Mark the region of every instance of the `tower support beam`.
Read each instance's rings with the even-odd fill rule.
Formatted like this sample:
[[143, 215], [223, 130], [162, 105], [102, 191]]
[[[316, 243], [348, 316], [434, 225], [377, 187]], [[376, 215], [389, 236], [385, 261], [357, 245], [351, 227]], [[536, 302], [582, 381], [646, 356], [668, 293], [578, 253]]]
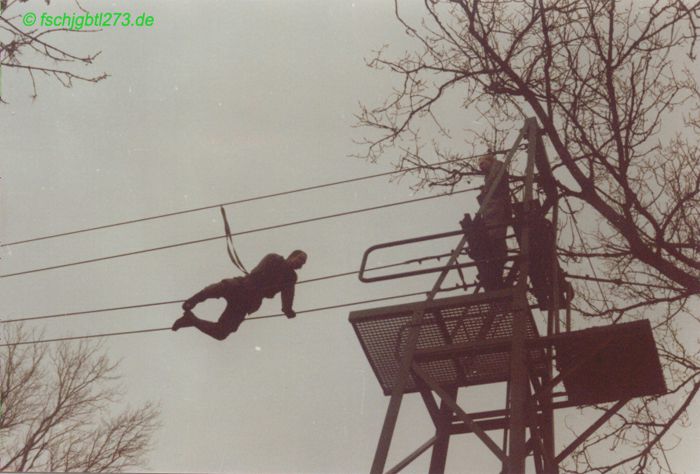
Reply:
[[[443, 474], [445, 470], [451, 432], [452, 418], [452, 411], [445, 401], [441, 400], [436, 429], [436, 441], [432, 450], [429, 471], [430, 474]], [[445, 390], [449, 396], [456, 399], [458, 391], [458, 387], [450, 387]]]

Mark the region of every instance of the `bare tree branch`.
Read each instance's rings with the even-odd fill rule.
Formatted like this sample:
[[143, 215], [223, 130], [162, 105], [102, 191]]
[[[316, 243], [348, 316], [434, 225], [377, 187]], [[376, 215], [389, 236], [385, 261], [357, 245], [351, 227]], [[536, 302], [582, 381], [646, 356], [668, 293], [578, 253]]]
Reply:
[[[698, 395], [698, 352], [687, 348], [679, 334], [696, 328], [700, 320], [689, 311], [700, 293], [700, 153], [700, 90], [696, 81], [698, 65], [695, 60], [700, 2], [671, 1], [631, 2], [556, 0], [499, 1], [495, 0], [425, 0], [423, 18], [409, 23], [395, 2], [396, 15], [410, 37], [416, 39], [414, 51], [392, 56], [390, 45], [382, 48], [367, 64], [398, 76], [401, 84], [378, 106], [361, 105], [357, 125], [366, 131], [361, 157], [375, 161], [391, 153], [399, 170], [421, 165], [419, 186], [454, 186], [472, 176], [474, 169], [457, 158], [501, 147], [520, 128], [524, 114], [536, 117], [545, 134], [559, 194], [559, 254], [569, 274], [592, 275], [574, 280], [578, 295], [573, 306], [587, 318], [611, 324], [643, 317], [651, 319], [667, 379], [675, 382], [669, 395], [659, 400], [636, 401], [570, 459], [569, 472], [670, 472], [667, 455], [669, 431], [684, 419], [686, 408]], [[597, 451], [622, 446], [617, 462], [595, 464]], [[462, 135], [447, 133], [456, 120]], [[447, 164], [432, 166], [438, 155]]]
[[[75, 30], [60, 28], [29, 29], [23, 25], [21, 16], [15, 12], [22, 2], [12, 1], [2, 1], [0, 5], [0, 68], [8, 70], [26, 71], [31, 81], [33, 93], [32, 98], [37, 98], [37, 85], [35, 73], [41, 73], [56, 80], [64, 86], [68, 88], [72, 87], [74, 81], [96, 83], [108, 77], [105, 73], [94, 75], [87, 75], [82, 72], [84, 66], [92, 66], [100, 52], [86, 55], [79, 55], [60, 46], [60, 35], [72, 35], [93, 33], [100, 30]], [[0, 102], [5, 102], [2, 93], [0, 89]], [[82, 10], [81, 6], [76, 2], [76, 6]], [[9, 81], [4, 81], [6, 88]]]
[[[0, 355], [0, 375], [3, 410], [0, 419], [0, 470], [25, 471], [49, 471], [120, 472], [142, 466], [153, 434], [158, 426], [159, 409], [151, 403], [110, 416], [114, 405], [121, 401], [123, 394], [115, 384], [117, 364], [111, 363], [102, 351], [100, 345], [83, 341], [77, 344], [61, 343], [51, 349], [41, 345], [7, 346]], [[26, 333], [21, 327], [5, 328], [4, 339], [10, 343], [33, 339], [35, 335]]]

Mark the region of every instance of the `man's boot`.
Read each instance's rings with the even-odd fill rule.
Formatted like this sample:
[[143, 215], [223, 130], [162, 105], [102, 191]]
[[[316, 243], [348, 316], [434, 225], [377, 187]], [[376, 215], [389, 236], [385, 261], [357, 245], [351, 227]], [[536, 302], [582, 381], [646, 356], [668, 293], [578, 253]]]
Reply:
[[183, 315], [174, 322], [171, 328], [174, 332], [181, 328], [194, 326], [194, 320], [195, 316], [190, 310], [186, 310]]

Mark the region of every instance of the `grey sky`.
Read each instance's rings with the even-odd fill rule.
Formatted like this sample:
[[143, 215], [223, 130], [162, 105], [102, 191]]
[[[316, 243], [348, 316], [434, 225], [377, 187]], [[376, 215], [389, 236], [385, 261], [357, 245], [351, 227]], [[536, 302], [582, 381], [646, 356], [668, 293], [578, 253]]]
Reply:
[[[103, 51], [91, 72], [107, 72], [111, 77], [96, 85], [79, 83], [67, 90], [48, 78], [38, 77], [38, 99], [32, 103], [30, 79], [22, 73], [3, 71], [3, 95], [10, 103], [0, 107], [1, 240], [5, 242], [200, 206], [390, 170], [388, 160], [375, 166], [347, 156], [361, 150], [351, 141], [363, 133], [352, 128], [358, 101], [375, 103], [390, 90], [393, 77], [367, 69], [364, 59], [385, 43], [401, 51], [412, 47], [394, 18], [392, 1], [88, 1], [80, 2], [91, 11], [117, 10], [154, 15], [155, 26], [141, 29], [115, 28], [92, 34], [66, 35], [65, 46], [84, 52]], [[161, 400], [163, 424], [150, 457], [149, 468], [158, 471], [346, 473], [368, 471], [387, 404], [347, 320], [348, 308], [301, 315], [293, 322], [282, 318], [248, 322], [222, 343], [190, 330], [107, 338], [103, 344], [112, 358], [120, 360], [130, 402]], [[226, 257], [223, 240], [142, 255], [5, 279], [0, 287], [1, 319], [186, 298], [205, 285], [237, 273]], [[473, 195], [457, 196], [235, 238], [239, 254], [250, 269], [266, 252], [284, 253], [300, 247], [309, 252], [308, 264], [299, 272], [302, 279], [358, 269], [364, 248], [379, 242], [456, 229], [463, 213], [476, 210]], [[2, 249], [1, 268], [6, 273], [213, 236], [223, 232], [219, 211], [215, 210]], [[411, 198], [410, 178], [394, 183], [380, 179], [227, 208], [235, 232]], [[182, 311], [175, 305], [51, 320], [35, 324], [51, 337], [169, 326]], [[429, 289], [433, 278], [365, 285], [353, 277], [299, 286], [295, 306], [298, 310]], [[432, 436], [432, 425], [418, 396], [406, 397], [389, 462], [396, 461]], [[453, 440], [449, 472], [497, 472], [497, 462], [475, 438]], [[696, 472], [698, 428], [680, 433], [686, 438], [672, 454], [680, 472]], [[500, 407], [504, 399], [503, 386], [473, 390], [476, 410]], [[575, 425], [580, 415], [574, 409], [559, 415], [560, 445], [572, 437], [563, 424]], [[199, 305], [197, 313], [214, 320], [224, 303], [216, 301]], [[278, 298], [266, 301], [259, 315], [279, 313]], [[75, 11], [72, 2], [53, 2], [52, 12]], [[27, 7], [38, 13], [47, 10], [43, 1], [30, 0]], [[420, 458], [409, 472], [425, 472], [428, 460]]]

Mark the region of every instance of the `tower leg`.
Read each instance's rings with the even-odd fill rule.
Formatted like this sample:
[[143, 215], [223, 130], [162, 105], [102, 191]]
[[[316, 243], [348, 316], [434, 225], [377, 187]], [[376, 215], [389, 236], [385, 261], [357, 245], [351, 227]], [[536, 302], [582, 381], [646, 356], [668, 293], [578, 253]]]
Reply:
[[[429, 471], [430, 474], [443, 474], [445, 470], [450, 434], [450, 426], [453, 411], [447, 406], [445, 402], [441, 401], [438, 421], [438, 425], [436, 429], [436, 441], [433, 446]], [[446, 390], [450, 396], [456, 399], [458, 390], [455, 386]]]
[[508, 458], [508, 474], [524, 474], [527, 454], [526, 441], [526, 426], [529, 391], [529, 379], [527, 365], [527, 350], [525, 346], [526, 330], [526, 309], [528, 305], [526, 294], [527, 288], [527, 279], [529, 272], [529, 204], [533, 196], [533, 175], [536, 150], [537, 124], [536, 119], [528, 118], [523, 129], [527, 133], [528, 145], [528, 154], [522, 198], [523, 204], [523, 221], [521, 243], [521, 266], [517, 286], [519, 294], [514, 302], [515, 307], [513, 312], [511, 357], [510, 400], [511, 411], [510, 428], [510, 448]]
[[519, 311], [514, 314], [513, 329], [513, 341], [511, 351], [511, 366], [510, 401], [511, 415], [509, 433], [508, 474], [525, 474], [525, 460], [527, 455], [526, 442], [526, 430], [527, 402], [529, 387], [529, 380], [526, 362], [526, 351], [524, 341], [525, 324], [524, 313]]
[[[558, 464], [555, 461], [554, 426], [554, 412], [552, 407], [551, 391], [542, 403], [543, 418], [542, 421], [542, 437], [546, 472], [549, 474], [559, 474]], [[547, 378], [544, 383], [549, 382], [549, 378]]]

